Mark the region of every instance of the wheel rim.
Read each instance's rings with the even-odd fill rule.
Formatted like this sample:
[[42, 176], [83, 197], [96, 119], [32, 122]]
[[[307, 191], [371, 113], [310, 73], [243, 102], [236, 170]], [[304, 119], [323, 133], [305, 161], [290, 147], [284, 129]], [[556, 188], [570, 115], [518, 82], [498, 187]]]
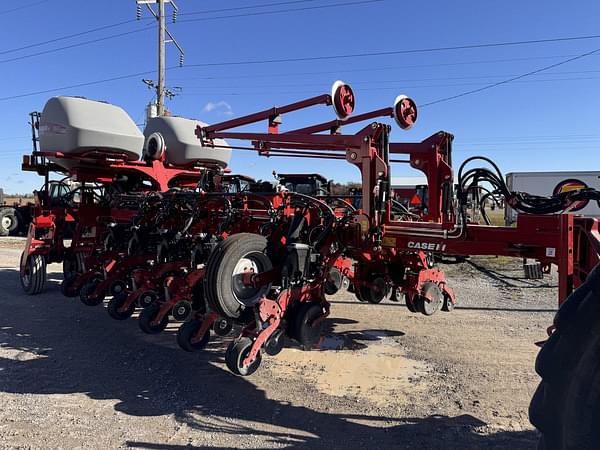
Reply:
[[21, 275], [22, 282], [25, 287], [29, 287], [31, 283], [31, 273], [29, 265], [30, 265], [30, 262], [28, 262], [22, 274]]
[[248, 272], [256, 274], [260, 273], [264, 268], [264, 266], [259, 258], [265, 256], [261, 253], [252, 253], [246, 255], [240, 259], [233, 270], [232, 279], [232, 290], [235, 297], [238, 302], [246, 306], [253, 305], [263, 296], [267, 289], [266, 287], [254, 287], [248, 286], [243, 283], [243, 275]]
[[387, 285], [384, 279], [380, 278], [376, 278], [373, 282], [371, 288], [371, 295], [374, 301], [382, 301], [385, 296], [387, 292]]
[[4, 216], [1, 221], [2, 226], [3, 228], [8, 230], [9, 229], [12, 227], [13, 221], [11, 217], [5, 216]]
[[227, 320], [221, 319], [216, 321], [215, 326], [219, 332], [220, 330], [221, 332], [225, 330], [229, 327], [229, 323]]

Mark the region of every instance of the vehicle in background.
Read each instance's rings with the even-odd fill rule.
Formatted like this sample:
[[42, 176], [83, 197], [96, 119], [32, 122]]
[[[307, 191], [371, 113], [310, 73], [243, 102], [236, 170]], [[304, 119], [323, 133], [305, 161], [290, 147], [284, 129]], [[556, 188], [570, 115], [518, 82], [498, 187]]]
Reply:
[[391, 177], [391, 189], [393, 199], [399, 202], [408, 208], [415, 207], [425, 207], [426, 204], [426, 200], [423, 196], [427, 187], [427, 180], [425, 176], [405, 176], [401, 177]]
[[30, 222], [31, 222], [31, 208], [34, 203], [28, 202], [22, 205], [20, 202], [6, 203], [4, 193], [2, 189], [0, 189], [0, 236], [4, 236], [22, 234], [26, 233]]
[[[558, 172], [511, 172], [506, 175], [506, 183], [509, 190], [513, 192], [526, 192], [529, 194], [543, 196], [550, 196], [569, 191], [587, 188], [600, 189], [600, 171], [562, 171]], [[585, 200], [574, 205], [570, 212], [582, 215], [588, 217], [600, 218], [600, 207], [596, 202]], [[505, 206], [505, 223], [508, 227], [517, 221], [518, 213], [507, 205]]]

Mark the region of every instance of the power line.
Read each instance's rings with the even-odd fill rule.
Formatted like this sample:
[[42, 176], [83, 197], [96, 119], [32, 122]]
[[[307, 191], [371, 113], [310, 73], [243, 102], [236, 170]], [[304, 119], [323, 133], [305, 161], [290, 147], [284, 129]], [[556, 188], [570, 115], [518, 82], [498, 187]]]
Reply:
[[[309, 94], [314, 93], [314, 90], [304, 90], [276, 91], [271, 90], [267, 91], [250, 91], [244, 86], [242, 91], [239, 92], [231, 91], [232, 86], [211, 86], [205, 91], [190, 91], [185, 88], [188, 96], [212, 95], [227, 96], [244, 96], [278, 94]], [[371, 84], [378, 84], [378, 86], [361, 88], [360, 92], [371, 91], [395, 91], [407, 89], [415, 90], [420, 89], [442, 88], [466, 86], [480, 86], [484, 83], [472, 83], [434, 84], [417, 85], [383, 86], [376, 81]], [[575, 78], [571, 77], [569, 78], [548, 79], [526, 80], [519, 80], [514, 82], [519, 83], [542, 83], [566, 81], [595, 80], [600, 79], [600, 77], [583, 77]], [[213, 89], [228, 89], [223, 92], [218, 92]], [[240, 85], [233, 88], [242, 88]], [[314, 85], [322, 88], [322, 85]], [[288, 85], [288, 87], [293, 87], [293, 85]]]
[[[352, 86], [359, 85], [370, 85], [375, 83], [380, 86], [384, 85], [412, 82], [439, 81], [454, 80], [478, 80], [494, 78], [514, 77], [519, 75], [483, 75], [479, 76], [447, 77], [421, 78], [404, 79], [386, 80], [370, 80], [352, 81]], [[275, 88], [280, 87], [322, 87], [324, 83], [318, 83], [315, 82], [311, 83], [274, 84], [245, 85], [250, 88], [263, 87]], [[573, 71], [553, 72], [547, 75], [577, 75], [581, 74], [600, 73], [600, 70], [586, 70], [582, 71]], [[532, 80], [535, 81], [558, 81], [584, 79], [597, 79], [597, 77], [572, 77], [570, 78], [562, 78], [542, 80]], [[219, 86], [211, 86], [203, 84], [204, 85], [184, 85], [185, 88], [227, 88], [232, 87], [227, 85]], [[439, 85], [428, 85], [425, 87], [435, 87]], [[474, 83], [464, 83], [460, 85], [468, 85]], [[220, 77], [214, 77], [210, 79], [217, 79]], [[455, 83], [449, 86], [456, 86]], [[447, 84], [442, 86], [448, 86]]]
[[[178, 23], [203, 21], [229, 18], [281, 13], [313, 9], [320, 9], [371, 3], [380, 2], [386, 0], [361, 0], [357, 1], [317, 6], [266, 12], [248, 13], [237, 15], [224, 16], [195, 19], [182, 20]], [[30, 54], [3, 60], [0, 60], [0, 64], [5, 63], [18, 61], [34, 57], [91, 44], [132, 34], [138, 33], [145, 30], [143, 29], [110, 35], [95, 39]], [[129, 20], [100, 27], [38, 43], [7, 50], [0, 52], [0, 55], [11, 53], [31, 48], [38, 46], [60, 41], [123, 25], [131, 22], [134, 20]], [[255, 5], [252, 7], [258, 7], [261, 5]], [[302, 0], [305, 1], [315, 1], [313, 0]]]
[[573, 57], [578, 55], [556, 55], [552, 56], [533, 56], [517, 58], [493, 59], [444, 63], [392, 66], [382, 66], [354, 69], [348, 69], [346, 68], [334, 70], [303, 72], [296, 71], [292, 72], [269, 73], [255, 74], [233, 75], [229, 76], [223, 75], [200, 77], [176, 77], [177, 80], [212, 80], [235, 79], [264, 78], [286, 77], [312, 75], [337, 74], [384, 71], [414, 68], [423, 68], [467, 65], [486, 64], [508, 62], [529, 61], [539, 59], [552, 59]]
[[37, 47], [73, 38], [116, 27], [131, 23], [137, 21], [134, 19], [124, 21], [106, 25], [76, 33], [59, 37], [44, 41], [35, 43], [20, 47], [2, 51], [1, 50], [0, 55], [17, 52], [31, 48]]
[[124, 32], [99, 38], [65, 46], [47, 50], [35, 53], [7, 59], [0, 60], [0, 64], [18, 61], [38, 56], [49, 54], [68, 49], [74, 48], [107, 40], [134, 34], [146, 31], [150, 29], [147, 25], [145, 28]]
[[326, 55], [311, 57], [303, 57], [272, 59], [220, 62], [193, 64], [188, 64], [187, 67], [198, 67], [221, 66], [263, 64], [290, 62], [315, 61], [322, 60], [344, 59], [361, 57], [384, 56], [407, 54], [427, 53], [481, 48], [527, 45], [557, 42], [574, 41], [596, 39], [600, 38], [600, 35], [589, 35], [585, 36], [577, 36], [553, 38], [530, 40], [498, 42], [492, 43], [469, 44], [457, 46], [397, 50], [377, 52], [369, 52], [350, 54]]
[[[16, 48], [0, 51], [0, 55], [16, 52], [57, 42], [70, 39], [81, 36], [117, 27], [139, 21], [135, 19], [131, 19], [102, 26], [67, 35], [62, 36], [48, 40], [39, 42]], [[195, 15], [238, 10], [251, 9], [265, 7], [310, 2], [317, 1], [319, 0], [293, 0], [295, 1], [290, 1], [266, 4], [248, 6], [232, 8], [227, 8], [184, 13], [178, 13], [179, 16]], [[34, 4], [18, 8], [14, 10], [35, 5]], [[149, 20], [149, 18], [142, 18], [138, 20]], [[49, 0], [43, 0], [37, 3], [42, 3]], [[1, 15], [6, 12], [0, 12]]]
[[41, 0], [36, 2], [24, 5], [8, 10], [0, 11], [0, 15], [3, 15], [18, 11], [24, 9], [39, 5], [40, 4], [45, 3], [49, 0]]
[[493, 88], [502, 85], [507, 84], [538, 73], [546, 71], [551, 69], [586, 57], [594, 54], [600, 52], [600, 48], [593, 50], [548, 66], [543, 67], [520, 75], [475, 89], [451, 96], [439, 99], [420, 105], [421, 108], [452, 100]]
[[32, 96], [42, 94], [54, 92], [56, 91], [88, 86], [106, 83], [107, 82], [115, 81], [125, 79], [138, 77], [150, 74], [155, 72], [153, 69], [148, 71], [135, 73], [119, 76], [98, 80], [54, 88], [38, 91], [14, 95], [0, 98], [0, 101], [3, 101]]
[[[63, 90], [94, 85], [142, 76], [154, 73], [153, 69], [148, 71], [135, 73], [98, 80], [53, 88], [4, 97], [0, 97], [0, 101], [4, 101], [33, 96]], [[273, 94], [273, 91], [265, 92], [250, 92], [246, 91], [240, 92], [232, 92], [216, 93], [212, 91], [210, 92], [196, 94], [199, 95], [205, 95], [211, 93], [228, 96], [260, 95]], [[384, 88], [377, 87], [361, 89], [362, 91], [383, 90], [396, 90], [396, 87]], [[462, 84], [454, 84], [452, 85], [440, 85], [418, 86], [412, 87], [415, 88], [446, 87], [451, 86], [459, 86]], [[289, 91], [285, 92], [276, 92], [280, 94], [314, 93], [314, 91]], [[549, 80], [529, 80], [533, 82], [575, 80], [572, 78], [567, 79]], [[167, 69], [173, 69], [178, 68], [178, 66], [172, 66]], [[586, 79], [598, 79], [597, 78], [583, 78]]]
[[360, 0], [356, 1], [324, 5], [296, 8], [292, 8], [274, 11], [266, 11], [250, 13], [212, 17], [193, 19], [185, 19], [177, 22], [180, 23], [186, 23], [204, 21], [225, 19], [232, 18], [248, 17], [253, 16], [269, 15], [292, 12], [332, 8], [343, 6], [351, 6], [386, 1], [384, 0]]
[[292, 4], [304, 3], [313, 2], [319, 0], [295, 0], [293, 1], [288, 1], [273, 3], [262, 4], [247, 6], [218, 9], [198, 11], [178, 14], [178, 16], [184, 16], [199, 15], [213, 13], [234, 11], [275, 6], [280, 6]]

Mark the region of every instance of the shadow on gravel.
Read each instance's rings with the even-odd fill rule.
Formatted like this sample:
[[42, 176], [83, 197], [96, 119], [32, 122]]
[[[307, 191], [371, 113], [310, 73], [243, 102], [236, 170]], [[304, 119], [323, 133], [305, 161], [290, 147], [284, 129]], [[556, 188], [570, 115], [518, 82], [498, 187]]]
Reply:
[[[330, 449], [395, 448], [471, 449], [492, 448], [535, 449], [535, 432], [501, 432], [489, 435], [480, 434], [477, 428], [486, 424], [471, 416], [414, 418], [383, 417], [367, 413], [369, 408], [363, 405], [364, 414], [348, 414], [318, 411], [267, 398], [264, 392], [252, 383], [265, 372], [259, 372], [248, 379], [232, 376], [222, 365], [223, 341], [211, 344], [210, 351], [194, 354], [185, 353], [176, 346], [174, 333], [169, 332], [156, 336], [143, 335], [134, 320], [116, 322], [100, 307], [87, 307], [75, 299], [68, 299], [53, 291], [33, 297], [21, 294], [17, 271], [3, 269], [0, 274], [0, 346], [14, 352], [14, 358], [0, 358], [0, 391], [9, 393], [42, 394], [84, 393], [93, 399], [116, 399], [115, 410], [134, 416], [171, 416], [193, 429], [228, 436], [226, 443], [241, 435], [255, 437], [266, 446], [282, 446], [295, 449], [324, 448]], [[191, 446], [171, 446], [160, 443], [129, 441], [127, 445], [137, 448], [158, 449], [183, 449]], [[368, 330], [359, 334], [375, 339], [382, 330]], [[310, 395], [311, 391], [303, 390], [303, 395]]]
[[[522, 289], [529, 289], [534, 288], [538, 289], [547, 288], [557, 288], [557, 285], [546, 283], [542, 283], [538, 281], [532, 281], [522, 277], [514, 277], [501, 273], [472, 261], [471, 259], [465, 262], [468, 264], [479, 272], [507, 287]], [[512, 283], [510, 281], [518, 281], [520, 285]]]

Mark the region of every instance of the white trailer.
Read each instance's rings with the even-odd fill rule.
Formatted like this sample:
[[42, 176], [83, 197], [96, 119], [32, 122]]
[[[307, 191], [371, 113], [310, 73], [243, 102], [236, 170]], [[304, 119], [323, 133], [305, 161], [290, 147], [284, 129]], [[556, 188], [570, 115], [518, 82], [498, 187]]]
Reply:
[[[588, 187], [600, 190], [600, 171], [563, 171], [559, 172], [514, 172], [506, 174], [506, 183], [509, 190], [523, 192], [534, 195], [549, 196], [562, 192]], [[600, 209], [595, 201], [587, 201], [575, 206], [570, 212], [584, 216], [600, 218]], [[506, 204], [505, 213], [505, 221], [506, 225], [510, 225], [516, 222], [518, 213]]]

